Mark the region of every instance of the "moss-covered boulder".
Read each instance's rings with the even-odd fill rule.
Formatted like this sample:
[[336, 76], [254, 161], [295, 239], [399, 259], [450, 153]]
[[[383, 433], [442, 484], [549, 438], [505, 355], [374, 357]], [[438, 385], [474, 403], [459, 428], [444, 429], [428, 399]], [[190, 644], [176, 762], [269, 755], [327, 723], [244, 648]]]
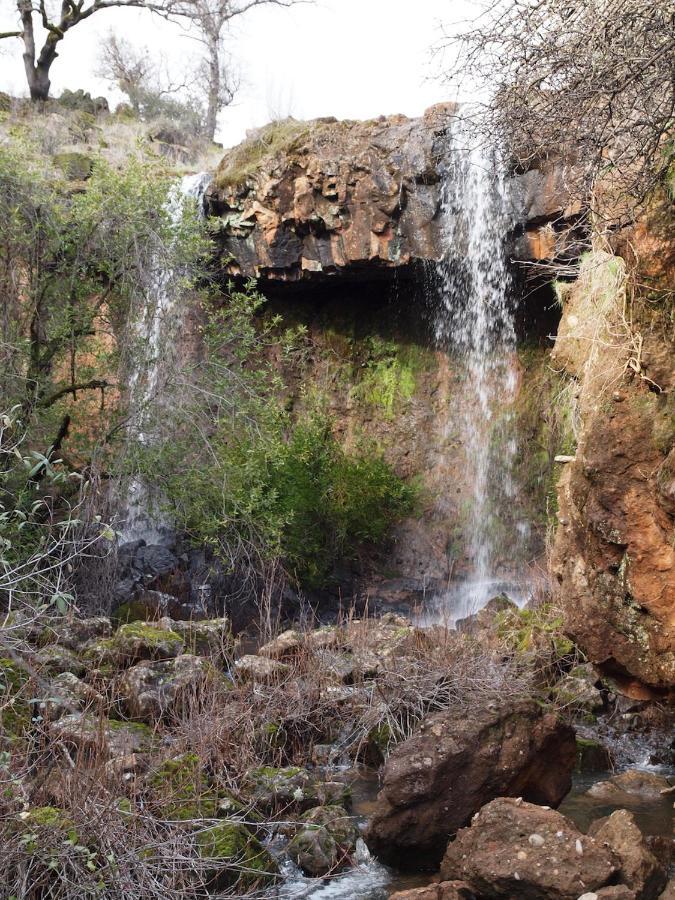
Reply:
[[119, 693], [127, 714], [134, 719], [151, 722], [178, 714], [188, 709], [191, 703], [195, 703], [203, 692], [229, 689], [231, 685], [220, 671], [207, 659], [189, 654], [182, 654], [176, 658], [156, 661], [146, 660], [138, 663], [125, 671], [119, 681]]
[[210, 890], [226, 890], [235, 886], [243, 890], [248, 890], [269, 885], [276, 878], [277, 868], [274, 860], [248, 828], [242, 824], [233, 822], [224, 822], [199, 831], [196, 836], [196, 842], [198, 853], [206, 865], [206, 879]]
[[155, 795], [159, 813], [164, 818], [172, 820], [186, 820], [202, 818], [216, 818], [218, 810], [218, 796], [198, 755], [194, 753], [187, 752], [171, 759], [166, 760], [149, 773], [148, 783]]
[[280, 768], [265, 766], [252, 769], [245, 774], [243, 782], [243, 790], [261, 812], [267, 814], [279, 813], [284, 810], [306, 810], [317, 806], [329, 804], [348, 804], [350, 796], [348, 787], [341, 782], [324, 781], [311, 775], [306, 769], [291, 767]]
[[235, 644], [230, 621], [227, 617], [196, 621], [173, 621], [170, 626], [171, 630], [180, 635], [184, 641], [186, 652], [211, 658], [214, 662], [225, 663], [231, 660]]
[[76, 752], [88, 755], [104, 755], [111, 759], [116, 759], [136, 753], [146, 752], [152, 749], [154, 741], [154, 735], [151, 729], [145, 724], [120, 721], [88, 713], [70, 713], [50, 725], [49, 732], [51, 738], [62, 742]]
[[355, 848], [360, 833], [353, 818], [349, 817], [345, 809], [339, 806], [322, 806], [310, 810], [301, 817], [302, 825], [288, 846], [288, 854], [305, 873], [315, 876], [323, 876], [346, 862]]
[[85, 662], [73, 651], [63, 646], [56, 644], [51, 644], [38, 651], [34, 658], [35, 667], [44, 675], [53, 676], [63, 673], [70, 673], [79, 677], [85, 674], [87, 668]]
[[30, 724], [31, 716], [27, 686], [29, 679], [27, 673], [9, 658], [0, 658], [0, 745], [13, 742], [23, 734]]
[[160, 627], [157, 623], [141, 622], [130, 622], [119, 627], [111, 638], [96, 640], [89, 644], [84, 653], [84, 658], [99, 668], [124, 668], [140, 660], [159, 660], [175, 658], [183, 652], [184, 646], [182, 637], [174, 631]]
[[232, 794], [217, 783], [196, 753], [187, 752], [166, 760], [149, 772], [147, 782], [153, 795], [157, 815], [166, 819], [179, 821], [230, 817], [246, 813], [250, 819], [251, 814]]
[[93, 170], [94, 163], [92, 157], [79, 152], [72, 151], [55, 154], [54, 161], [55, 166], [61, 170], [67, 179], [75, 181], [84, 181], [91, 177]]

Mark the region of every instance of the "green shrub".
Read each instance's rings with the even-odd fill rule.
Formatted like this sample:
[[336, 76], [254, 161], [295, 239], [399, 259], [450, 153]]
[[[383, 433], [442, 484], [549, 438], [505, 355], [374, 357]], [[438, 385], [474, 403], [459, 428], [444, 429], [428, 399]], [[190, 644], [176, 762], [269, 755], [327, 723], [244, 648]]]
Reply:
[[259, 316], [265, 300], [250, 283], [244, 291], [231, 290], [226, 299], [205, 296], [205, 304], [211, 311], [203, 331], [204, 356], [192, 374], [189, 387], [177, 390], [170, 425], [157, 423], [158, 444], [138, 448], [140, 472], [160, 488], [173, 521], [198, 545], [208, 545], [234, 570], [242, 557], [246, 565], [263, 567], [280, 559], [287, 573], [309, 588], [325, 584], [336, 561], [354, 555], [363, 543], [382, 541], [393, 523], [413, 510], [416, 490], [402, 481], [375, 450], [368, 448], [348, 454], [334, 438], [331, 420], [320, 408], [320, 400], [293, 420], [284, 401], [285, 385], [270, 357], [292, 359], [301, 355], [304, 330], [284, 331], [279, 316]]

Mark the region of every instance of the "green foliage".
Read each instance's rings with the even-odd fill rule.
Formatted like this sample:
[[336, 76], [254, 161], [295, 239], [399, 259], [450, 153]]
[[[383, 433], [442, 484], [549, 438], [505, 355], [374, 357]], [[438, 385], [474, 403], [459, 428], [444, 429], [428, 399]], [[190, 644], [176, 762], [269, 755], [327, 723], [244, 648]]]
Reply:
[[392, 419], [400, 406], [409, 402], [414, 395], [416, 386], [416, 375], [422, 367], [422, 362], [414, 346], [406, 347], [391, 341], [387, 341], [373, 337], [369, 340], [370, 350], [361, 381], [353, 390], [354, 395], [382, 411], [385, 418]]
[[[148, 165], [133, 159], [117, 171], [99, 160], [87, 166], [87, 189], [74, 194], [57, 166], [27, 141], [18, 136], [0, 145], [0, 391], [0, 558], [2, 565], [0, 591], [20, 589], [18, 581], [36, 580], [41, 561], [53, 556], [47, 569], [57, 575], [56, 557], [68, 556], [79, 522], [72, 509], [84, 488], [81, 476], [64, 463], [61, 448], [68, 441], [68, 457], [84, 464], [114, 424], [105, 389], [112, 388], [119, 363], [113, 332], [121, 326], [135, 301], [143, 294], [149, 266], [165, 255], [167, 266], [180, 267], [188, 278], [205, 244], [189, 216], [176, 229], [166, 203], [168, 182]], [[50, 599], [63, 613], [72, 597], [60, 586]], [[43, 579], [35, 597], [49, 600], [48, 580]]]
[[205, 359], [194, 375], [194, 394], [175, 399], [184, 406], [177, 418], [192, 425], [177, 434], [175, 428], [157, 448], [141, 448], [141, 470], [160, 483], [174, 519], [196, 543], [212, 546], [230, 564], [237, 546], [264, 563], [281, 558], [287, 571], [308, 587], [324, 584], [336, 560], [356, 553], [361, 543], [383, 540], [392, 523], [413, 509], [414, 493], [375, 452], [345, 453], [333, 435], [330, 418], [321, 410], [311, 409], [294, 422], [280, 400], [283, 384], [268, 360], [269, 351], [291, 358], [301, 352], [303, 329], [280, 333], [279, 317], [256, 321], [255, 315], [265, 301], [250, 284], [245, 292], [231, 292], [225, 305], [211, 314], [204, 329]]

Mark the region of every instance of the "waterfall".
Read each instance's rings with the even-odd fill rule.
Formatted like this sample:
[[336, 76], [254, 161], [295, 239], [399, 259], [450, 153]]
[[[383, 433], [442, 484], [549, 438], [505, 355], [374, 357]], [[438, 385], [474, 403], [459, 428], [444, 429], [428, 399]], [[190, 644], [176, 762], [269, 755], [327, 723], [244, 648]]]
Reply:
[[507, 183], [493, 154], [474, 144], [458, 123], [450, 132], [442, 177], [441, 222], [444, 256], [436, 265], [433, 304], [433, 323], [437, 347], [449, 353], [466, 381], [458, 414], [463, 468], [471, 489], [461, 518], [465, 547], [472, 568], [469, 580], [451, 586], [448, 594], [434, 602], [452, 622], [479, 609], [503, 587], [498, 566], [504, 548], [504, 527], [513, 531], [506, 537], [515, 556], [516, 546], [528, 524], [511, 522], [516, 490], [512, 473], [517, 446], [509, 428], [516, 387], [516, 339], [512, 285], [504, 242], [515, 221]]
[[[164, 254], [157, 251], [147, 274], [145, 291], [142, 298], [142, 307], [132, 324], [133, 334], [132, 340], [139, 356], [132, 364], [128, 382], [130, 417], [130, 438], [140, 444], [149, 445], [153, 442], [152, 424], [162, 403], [163, 389], [175, 369], [177, 340], [183, 319], [180, 301], [183, 295], [180, 282], [182, 273], [166, 264]], [[123, 525], [120, 535], [120, 543], [143, 539], [149, 544], [161, 544], [171, 537], [171, 524], [160, 510], [152, 486], [140, 477], [134, 476], [129, 482], [123, 506]], [[173, 229], [177, 229], [186, 210], [186, 200], [196, 200], [198, 215], [203, 216], [203, 198], [211, 178], [209, 172], [185, 176], [171, 188], [166, 203]]]

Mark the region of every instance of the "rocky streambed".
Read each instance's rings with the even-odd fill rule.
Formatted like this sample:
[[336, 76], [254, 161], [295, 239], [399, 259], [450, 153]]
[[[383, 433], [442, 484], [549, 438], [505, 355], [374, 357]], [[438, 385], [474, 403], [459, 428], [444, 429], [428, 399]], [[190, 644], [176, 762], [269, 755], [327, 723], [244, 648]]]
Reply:
[[[660, 896], [668, 881], [672, 820], [670, 717], [659, 705], [623, 700], [594, 672], [560, 631], [556, 611], [547, 606], [519, 609], [502, 596], [452, 630], [439, 626], [420, 627], [395, 614], [287, 630], [257, 647], [235, 641], [227, 619], [110, 622], [107, 617], [7, 621], [13, 638], [2, 664], [2, 845], [11, 849], [4, 866], [20, 866], [29, 847], [32, 867], [61, 865], [71, 831], [91, 856], [91, 873], [99, 885], [142, 863], [170, 897], [254, 894], [290, 898], [553, 898], [576, 900], [583, 895], [647, 900]], [[180, 848], [182, 863], [170, 870], [156, 843], [160, 837], [167, 848]], [[26, 746], [41, 760], [40, 774], [26, 762]], [[652, 771], [639, 771], [647, 746], [652, 748]], [[53, 835], [66, 835], [56, 851]], [[127, 847], [112, 840], [124, 833]]]

